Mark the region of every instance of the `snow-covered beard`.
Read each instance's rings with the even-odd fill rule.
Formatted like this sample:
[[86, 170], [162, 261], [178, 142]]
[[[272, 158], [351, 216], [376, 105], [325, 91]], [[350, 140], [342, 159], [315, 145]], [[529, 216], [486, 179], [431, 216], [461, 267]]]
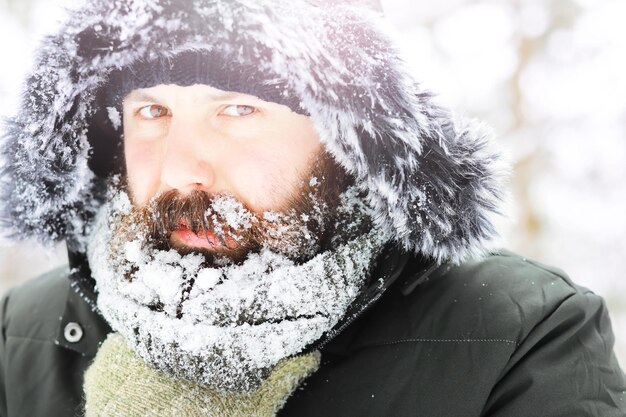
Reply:
[[[293, 217], [288, 213], [265, 213], [260, 217], [274, 224], [260, 248], [249, 252], [244, 259], [207, 257], [200, 252], [182, 253], [174, 249], [155, 247], [149, 229], [140, 223], [134, 228], [125, 219], [140, 219], [131, 203], [127, 193], [117, 189], [99, 212], [89, 241], [88, 258], [99, 294], [98, 307], [113, 329], [122, 334], [143, 359], [170, 375], [195, 381], [222, 391], [250, 391], [256, 389], [274, 366], [282, 359], [299, 353], [338, 323], [367, 281], [375, 260], [388, 237], [370, 226], [370, 213], [356, 189], [350, 186], [339, 198], [331, 213], [323, 209], [324, 201], [312, 201], [310, 213]], [[254, 215], [232, 196], [220, 195], [213, 200], [212, 208], [221, 220], [229, 219], [222, 231], [239, 238]], [[320, 228], [334, 231], [333, 238], [325, 242], [317, 237]], [[316, 214], [321, 222], [314, 234], [307, 225]], [[299, 259], [293, 255], [313, 250], [318, 252]], [[332, 219], [333, 225], [323, 223], [325, 213]], [[316, 185], [315, 176], [308, 185]]]

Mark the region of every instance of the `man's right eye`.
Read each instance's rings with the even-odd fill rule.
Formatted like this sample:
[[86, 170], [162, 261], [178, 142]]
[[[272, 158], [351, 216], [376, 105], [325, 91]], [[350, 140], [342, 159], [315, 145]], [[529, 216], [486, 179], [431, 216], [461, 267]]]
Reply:
[[169, 109], [163, 106], [157, 105], [150, 105], [142, 107], [138, 110], [138, 114], [142, 117], [146, 119], [154, 119], [163, 117], [169, 115]]

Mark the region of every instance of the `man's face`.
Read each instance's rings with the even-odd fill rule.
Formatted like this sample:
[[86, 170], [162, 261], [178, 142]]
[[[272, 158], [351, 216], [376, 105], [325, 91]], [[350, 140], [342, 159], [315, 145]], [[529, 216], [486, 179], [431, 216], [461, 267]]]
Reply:
[[[288, 210], [301, 201], [299, 192], [309, 186], [307, 174], [316, 172], [314, 164], [323, 153], [321, 143], [309, 117], [292, 112], [288, 107], [243, 94], [222, 91], [203, 84], [184, 87], [173, 85], [161, 85], [133, 91], [123, 101], [124, 150], [127, 175], [127, 186], [134, 206], [138, 208], [146, 207], [154, 197], [163, 195], [173, 197], [163, 205], [191, 206], [193, 210], [208, 208], [212, 202], [206, 197], [226, 195], [240, 201], [247, 210], [261, 218], [263, 212]], [[189, 224], [193, 220], [187, 220], [169, 227], [172, 231], [168, 235], [169, 245], [182, 250], [198, 250], [204, 252], [226, 252], [238, 243], [227, 235], [218, 236], [208, 226], [207, 233], [193, 233], [197, 226]], [[317, 169], [324, 169], [326, 164], [318, 164]], [[244, 247], [244, 252], [252, 248]]]

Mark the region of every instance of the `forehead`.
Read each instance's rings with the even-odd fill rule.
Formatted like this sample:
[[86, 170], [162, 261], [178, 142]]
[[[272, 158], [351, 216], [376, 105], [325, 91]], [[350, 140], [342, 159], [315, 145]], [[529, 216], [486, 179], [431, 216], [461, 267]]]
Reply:
[[153, 87], [137, 89], [133, 90], [123, 98], [123, 103], [134, 102], [150, 102], [170, 99], [175, 98], [183, 98], [196, 101], [218, 101], [229, 100], [237, 98], [244, 98], [262, 101], [257, 97], [233, 91], [226, 91], [204, 84], [196, 84], [189, 86], [181, 86], [174, 84], [161, 84]]

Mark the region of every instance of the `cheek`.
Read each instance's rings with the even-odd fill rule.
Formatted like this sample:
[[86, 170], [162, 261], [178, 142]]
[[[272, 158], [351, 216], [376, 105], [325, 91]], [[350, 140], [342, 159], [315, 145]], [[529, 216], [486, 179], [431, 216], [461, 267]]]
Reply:
[[251, 209], [256, 212], [260, 213], [265, 210], [271, 209], [274, 204], [273, 191], [276, 186], [276, 158], [264, 149], [259, 150], [247, 148], [239, 151], [231, 167], [228, 171], [228, 182], [232, 191], [240, 199]]
[[317, 137], [307, 139], [302, 137], [295, 139], [291, 137], [268, 143], [263, 147], [240, 149], [237, 159], [238, 163], [232, 174], [232, 180], [237, 186], [239, 195], [245, 198], [245, 202], [258, 213], [268, 210], [277, 210], [286, 209], [285, 205], [288, 199], [301, 188], [304, 175], [308, 173], [310, 163], [322, 148]]
[[124, 149], [126, 164], [128, 184], [135, 204], [142, 205], [148, 201], [158, 190], [160, 182], [160, 172], [161, 160], [160, 153], [154, 145], [139, 144], [127, 142]]

